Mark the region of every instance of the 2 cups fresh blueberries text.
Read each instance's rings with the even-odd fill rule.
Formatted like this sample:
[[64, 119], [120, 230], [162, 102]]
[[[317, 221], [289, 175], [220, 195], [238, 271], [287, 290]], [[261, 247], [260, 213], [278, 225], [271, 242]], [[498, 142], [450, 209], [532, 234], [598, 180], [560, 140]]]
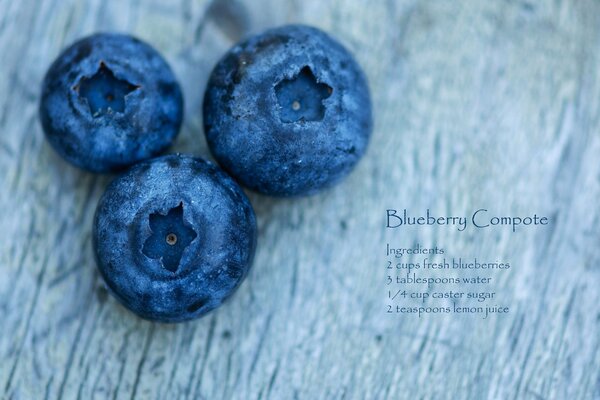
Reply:
[[133, 165], [111, 183], [99, 201], [94, 221], [93, 241], [99, 270], [111, 292], [121, 303], [141, 317], [164, 322], [176, 322], [196, 318], [217, 307], [235, 291], [250, 269], [256, 245], [256, 219], [250, 202], [237, 182], [257, 192], [277, 196], [307, 195], [334, 185], [350, 172], [365, 152], [372, 129], [371, 103], [365, 75], [350, 53], [329, 35], [315, 28], [299, 25], [291, 25], [269, 30], [237, 44], [218, 62], [211, 75], [205, 93], [203, 111], [206, 137], [212, 154], [225, 171], [205, 160], [183, 155], [158, 156], [170, 146], [179, 132], [183, 116], [183, 96], [172, 70], [158, 52], [146, 43], [125, 34], [96, 34], [80, 40], [65, 50], [49, 68], [43, 83], [40, 107], [40, 116], [46, 136], [53, 147], [62, 157], [76, 166], [95, 172], [118, 172]]

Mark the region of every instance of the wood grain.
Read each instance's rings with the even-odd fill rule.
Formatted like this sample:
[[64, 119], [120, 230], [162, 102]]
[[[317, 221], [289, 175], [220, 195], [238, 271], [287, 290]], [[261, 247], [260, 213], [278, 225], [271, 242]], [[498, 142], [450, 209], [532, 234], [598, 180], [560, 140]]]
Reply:
[[[0, 203], [2, 207], [0, 251], [0, 396], [9, 399], [122, 399], [600, 399], [600, 121], [600, 3], [592, 0], [502, 1], [332, 1], [80, 0], [0, 1]], [[280, 201], [251, 194], [260, 226], [259, 247], [252, 273], [227, 305], [199, 321], [178, 325], [153, 324], [136, 318], [107, 294], [95, 269], [90, 237], [94, 206], [110, 178], [81, 172], [63, 162], [46, 143], [36, 114], [41, 78], [52, 59], [70, 42], [94, 31], [126, 31], [151, 43], [166, 56], [184, 86], [186, 105], [185, 126], [173, 150], [210, 157], [203, 137], [200, 109], [204, 86], [212, 66], [233, 42], [249, 33], [289, 22], [311, 23], [332, 33], [351, 49], [368, 74], [374, 102], [375, 130], [367, 157], [343, 184], [315, 197]], [[512, 308], [510, 314], [483, 320], [474, 316], [437, 315], [420, 318], [385, 314], [385, 243], [406, 247], [416, 243], [441, 246], [458, 256], [509, 260], [514, 267], [507, 273], [495, 275], [497, 295]], [[384, 229], [386, 207], [460, 215], [482, 206], [501, 214], [543, 213], [553, 219], [548, 228], [458, 232], [441, 226], [391, 232]]]

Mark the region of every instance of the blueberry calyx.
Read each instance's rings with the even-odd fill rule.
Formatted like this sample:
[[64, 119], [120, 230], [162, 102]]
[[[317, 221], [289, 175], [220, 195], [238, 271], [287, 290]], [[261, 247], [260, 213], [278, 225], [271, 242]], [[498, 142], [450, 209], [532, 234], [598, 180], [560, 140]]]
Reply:
[[333, 89], [328, 85], [317, 80], [310, 67], [304, 66], [294, 77], [280, 81], [275, 87], [276, 96], [280, 109], [280, 120], [285, 123], [291, 123], [301, 121], [319, 121], [323, 119], [325, 114], [325, 108], [324, 101], [331, 96]]
[[152, 234], [145, 240], [142, 253], [148, 257], [154, 259], [159, 259], [165, 269], [174, 273], [178, 270], [183, 253], [190, 243], [197, 237], [197, 233], [189, 225], [184, 219], [183, 208], [183, 202], [180, 202], [178, 206], [169, 210], [165, 215], [158, 212], [149, 214], [149, 223]]
[[104, 114], [110, 114], [113, 112], [123, 113], [125, 109], [125, 99], [128, 94], [140, 88], [140, 85], [136, 85], [122, 79], [117, 78], [111, 69], [106, 65], [104, 61], [100, 61], [98, 69], [92, 77], [83, 76], [78, 83], [73, 89], [78, 92], [79, 96], [86, 100], [91, 112], [92, 116], [96, 118]]

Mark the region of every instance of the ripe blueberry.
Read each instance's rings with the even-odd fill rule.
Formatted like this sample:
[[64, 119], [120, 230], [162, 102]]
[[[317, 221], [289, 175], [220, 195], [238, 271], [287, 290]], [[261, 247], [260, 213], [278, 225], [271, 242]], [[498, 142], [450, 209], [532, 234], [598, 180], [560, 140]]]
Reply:
[[293, 25], [269, 30], [234, 46], [218, 63], [213, 71], [206, 90], [203, 109], [206, 137], [213, 154], [222, 167], [244, 185], [262, 193], [281, 196], [310, 194], [336, 183], [348, 174], [365, 152], [372, 128], [371, 103], [366, 77], [353, 57], [342, 45], [325, 33], [313, 27]]
[[149, 45], [131, 36], [119, 34], [95, 34], [76, 42], [59, 55], [49, 69], [43, 83], [40, 107], [41, 122], [49, 142], [59, 154], [76, 166], [97, 172], [114, 171], [156, 155], [166, 149], [172, 142], [180, 129], [183, 113], [183, 99], [180, 87], [166, 61]]
[[256, 244], [256, 223], [253, 209], [241, 188], [224, 172], [209, 162], [187, 156], [169, 155], [139, 163], [111, 183], [101, 198], [94, 218], [93, 241], [99, 270], [111, 292], [129, 309], [144, 318], [166, 322], [178, 322], [198, 317], [217, 307], [232, 294], [245, 277], [251, 265]]

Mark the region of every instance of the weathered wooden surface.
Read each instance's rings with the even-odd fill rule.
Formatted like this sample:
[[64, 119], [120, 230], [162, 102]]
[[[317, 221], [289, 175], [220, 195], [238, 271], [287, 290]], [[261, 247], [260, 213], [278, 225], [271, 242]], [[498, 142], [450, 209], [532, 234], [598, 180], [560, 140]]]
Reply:
[[[218, 1], [0, 0], [0, 228], [0, 397], [12, 399], [65, 398], [215, 399], [362, 398], [425, 399], [600, 399], [600, 87], [600, 2], [589, 0], [517, 1], [287, 1], [270, 0]], [[246, 282], [227, 305], [199, 321], [180, 325], [161, 325], [140, 320], [117, 304], [105, 291], [95, 270], [90, 238], [91, 222], [96, 202], [110, 178], [83, 173], [63, 163], [45, 141], [37, 118], [38, 89], [45, 69], [62, 48], [79, 37], [98, 30], [129, 31], [151, 43], [166, 55], [184, 86], [187, 116], [175, 150], [209, 156], [201, 131], [200, 105], [207, 74], [221, 54], [242, 35], [287, 22], [307, 22], [331, 32], [353, 50], [369, 76], [374, 102], [376, 125], [369, 153], [349, 179], [331, 191], [306, 199], [275, 200], [251, 194], [258, 215], [260, 234], [256, 263]], [[514, 267], [497, 279], [496, 291], [512, 307], [509, 315], [487, 319], [439, 315], [420, 318], [385, 314], [385, 241], [401, 246], [437, 244], [458, 255], [510, 260]], [[504, 213], [541, 213], [554, 218], [549, 228], [509, 231], [459, 232], [444, 227], [388, 232], [383, 228], [386, 207], [457, 215], [483, 206]]]

